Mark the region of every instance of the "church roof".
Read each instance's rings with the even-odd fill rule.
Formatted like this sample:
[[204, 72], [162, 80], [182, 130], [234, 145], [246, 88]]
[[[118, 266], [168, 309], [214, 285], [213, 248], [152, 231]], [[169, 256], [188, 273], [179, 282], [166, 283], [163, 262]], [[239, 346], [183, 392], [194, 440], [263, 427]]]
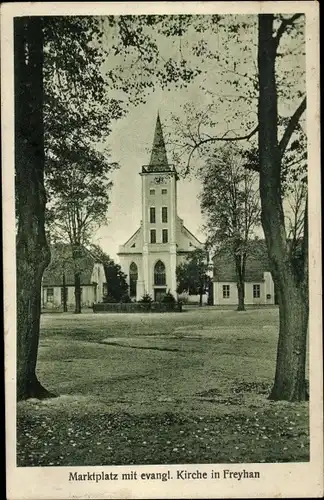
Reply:
[[160, 118], [158, 113], [156, 124], [151, 155], [149, 164], [148, 171], [159, 171], [157, 172], [165, 171], [170, 171], [170, 166], [168, 163], [165, 144], [163, 134]]

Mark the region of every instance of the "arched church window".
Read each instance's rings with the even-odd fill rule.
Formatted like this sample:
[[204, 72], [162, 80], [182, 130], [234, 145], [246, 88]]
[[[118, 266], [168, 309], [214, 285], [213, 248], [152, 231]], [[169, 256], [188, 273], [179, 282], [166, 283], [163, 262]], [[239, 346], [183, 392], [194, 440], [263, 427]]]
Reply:
[[137, 265], [133, 262], [130, 264], [129, 273], [129, 292], [131, 297], [137, 296], [136, 295], [136, 286], [138, 278], [138, 269]]
[[159, 260], [159, 261], [156, 262], [154, 269], [154, 285], [165, 285], [166, 283], [166, 277], [165, 266], [163, 262]]

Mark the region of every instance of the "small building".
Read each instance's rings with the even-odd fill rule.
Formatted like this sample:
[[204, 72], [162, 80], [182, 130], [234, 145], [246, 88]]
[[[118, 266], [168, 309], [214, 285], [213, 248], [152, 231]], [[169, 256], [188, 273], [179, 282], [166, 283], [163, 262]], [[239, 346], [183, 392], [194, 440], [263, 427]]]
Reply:
[[107, 286], [105, 273], [103, 264], [98, 262], [85, 248], [76, 264], [72, 259], [70, 246], [63, 244], [56, 244], [51, 246], [51, 261], [49, 265], [45, 270], [43, 276], [41, 294], [41, 304], [43, 309], [55, 309], [62, 310], [64, 301], [64, 287], [68, 311], [74, 309], [75, 305], [75, 289], [74, 285], [76, 265], [80, 271], [81, 291], [81, 307], [92, 307], [93, 303], [101, 302], [103, 298], [107, 293]]
[[178, 177], [175, 167], [169, 164], [160, 119], [158, 115], [156, 124], [150, 160], [148, 165], [143, 165], [140, 173], [142, 180], [142, 219], [137, 230], [119, 249], [118, 256], [123, 271], [128, 277], [130, 296], [138, 300], [147, 292], [154, 300], [159, 301], [168, 290], [176, 297], [177, 293], [176, 268], [195, 248], [203, 248], [203, 244], [185, 226], [182, 219], [177, 215], [177, 187]]
[[[247, 258], [246, 266], [245, 285], [245, 305], [272, 305], [276, 303], [276, 297], [275, 288], [270, 269], [269, 261], [265, 243], [262, 239], [251, 242], [252, 248]], [[213, 275], [213, 289], [214, 305], [238, 305], [238, 299], [237, 280], [236, 276], [234, 259], [229, 253], [224, 251], [216, 254], [213, 259], [213, 264], [214, 268]]]

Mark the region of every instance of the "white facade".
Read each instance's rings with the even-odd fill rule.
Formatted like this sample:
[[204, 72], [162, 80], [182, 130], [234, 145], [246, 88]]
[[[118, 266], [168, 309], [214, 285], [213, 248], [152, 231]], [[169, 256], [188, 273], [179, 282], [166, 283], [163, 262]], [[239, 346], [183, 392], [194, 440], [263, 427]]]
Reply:
[[[273, 280], [270, 272], [263, 272], [263, 281], [247, 282], [245, 284], [245, 298], [244, 300], [246, 305], [271, 305], [275, 304], [275, 292]], [[214, 281], [213, 286], [214, 305], [236, 305], [238, 302], [238, 294], [236, 282], [218, 282]]]
[[155, 133], [150, 164], [142, 167], [141, 177], [142, 181], [142, 220], [139, 228], [124, 245], [120, 245], [118, 254], [122, 271], [127, 275], [131, 295], [138, 300], [147, 292], [154, 300], [158, 300], [165, 293], [169, 291], [176, 297], [176, 268], [194, 248], [202, 248], [202, 244], [183, 224], [177, 213], [177, 184], [178, 178], [176, 170], [168, 164], [160, 121], [158, 116]]
[[[81, 307], [92, 307], [93, 303], [102, 302], [103, 295], [107, 293], [107, 287], [104, 266], [100, 263], [95, 263], [90, 278], [89, 283], [81, 283]], [[60, 309], [63, 305], [63, 284], [51, 283], [42, 286], [41, 293], [41, 299], [42, 307], [48, 309]], [[68, 309], [74, 308], [75, 304], [75, 291], [74, 284], [70, 283], [66, 283], [66, 296]]]

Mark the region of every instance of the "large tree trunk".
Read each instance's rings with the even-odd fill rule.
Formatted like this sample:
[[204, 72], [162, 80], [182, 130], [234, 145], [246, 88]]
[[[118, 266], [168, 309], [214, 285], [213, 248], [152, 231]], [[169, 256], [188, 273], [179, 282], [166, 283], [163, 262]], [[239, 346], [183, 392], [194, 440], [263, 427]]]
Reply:
[[67, 312], [67, 295], [66, 280], [65, 271], [63, 271], [63, 277], [62, 275], [63, 281], [62, 280], [63, 289], [63, 312]]
[[81, 288], [81, 281], [80, 260], [82, 256], [81, 246], [79, 242], [72, 243], [72, 255], [74, 263], [75, 272], [74, 273], [74, 283], [75, 305], [75, 314], [81, 314], [81, 297], [82, 293]]
[[52, 396], [39, 382], [36, 375], [36, 368], [39, 340], [41, 305], [41, 284], [43, 272], [50, 260], [50, 254], [46, 239], [44, 224], [45, 205], [46, 201], [44, 187], [43, 106], [43, 79], [42, 75], [43, 55], [42, 22], [40, 17], [15, 18], [15, 157], [16, 179], [16, 206], [18, 222], [16, 245], [17, 287], [17, 399], [22, 400], [31, 397], [39, 398]]
[[241, 256], [240, 252], [239, 254], [235, 255], [235, 262], [237, 282], [238, 298], [238, 304], [237, 311], [245, 311], [245, 263], [246, 259], [245, 255]]
[[305, 380], [306, 348], [306, 344], [308, 321], [308, 311], [307, 302], [305, 308], [305, 298], [303, 286], [299, 286], [294, 282], [291, 283], [287, 282], [284, 290], [281, 290], [279, 297], [279, 306], [280, 324], [275, 381], [270, 395], [270, 399], [278, 400], [299, 401], [307, 399], [307, 392]]
[[[259, 121], [260, 188], [262, 213], [261, 217], [273, 276], [278, 294], [280, 323], [275, 381], [270, 395], [270, 399], [293, 401], [305, 400], [307, 396], [305, 378], [306, 338], [308, 319], [307, 267], [303, 268], [303, 280], [300, 279], [300, 273], [296, 273], [289, 256], [287, 244], [282, 201], [281, 178], [281, 160], [277, 136], [278, 117], [277, 112], [277, 96], [275, 76], [276, 42], [273, 36], [273, 15], [259, 15], [259, 49], [258, 56], [259, 78], [259, 105], [258, 109]], [[303, 258], [307, 259], [307, 251]]]
[[245, 311], [245, 304], [244, 297], [245, 299], [244, 288], [244, 282], [239, 281], [237, 282], [238, 298], [238, 304], [237, 311]]
[[75, 314], [80, 314], [81, 312], [81, 287], [80, 272], [76, 272], [75, 275]]

